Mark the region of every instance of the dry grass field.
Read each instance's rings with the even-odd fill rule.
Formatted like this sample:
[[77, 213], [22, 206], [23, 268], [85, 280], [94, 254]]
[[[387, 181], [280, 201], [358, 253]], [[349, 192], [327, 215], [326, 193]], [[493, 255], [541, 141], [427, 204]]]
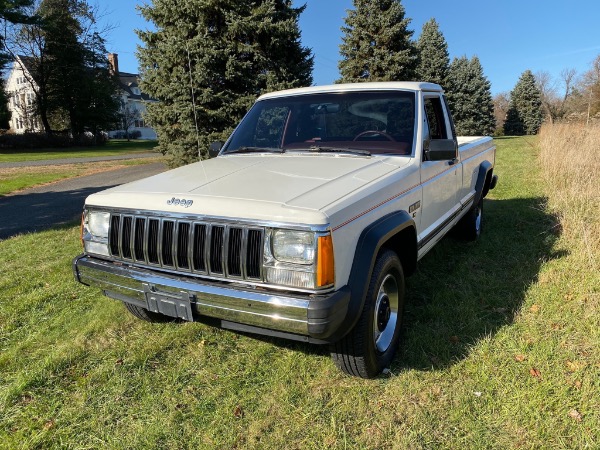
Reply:
[[563, 234], [572, 238], [572, 242], [585, 257], [585, 261], [596, 270], [600, 272], [600, 127], [587, 127], [583, 125], [561, 124], [563, 125], [547, 125], [542, 128], [540, 135], [540, 161], [550, 210], [556, 214], [559, 219]]

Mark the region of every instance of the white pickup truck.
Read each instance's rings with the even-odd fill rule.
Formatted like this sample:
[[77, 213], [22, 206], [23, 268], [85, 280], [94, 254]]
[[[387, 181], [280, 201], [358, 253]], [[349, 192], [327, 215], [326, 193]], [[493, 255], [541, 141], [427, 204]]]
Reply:
[[220, 142], [210, 148], [216, 157], [89, 196], [86, 201], [82, 223], [83, 254], [73, 260], [75, 278], [83, 284], [98, 287], [108, 296], [121, 301], [136, 317], [151, 321], [181, 319], [189, 322], [204, 316], [218, 318], [223, 328], [330, 345], [334, 362], [344, 373], [372, 378], [389, 365], [398, 347], [406, 277], [414, 271], [418, 261], [454, 226], [468, 239], [478, 238], [482, 224], [483, 199], [498, 181], [493, 172], [495, 147], [490, 137], [457, 138], [442, 89], [433, 83], [389, 82], [338, 85], [287, 90], [261, 96], [223, 146]]

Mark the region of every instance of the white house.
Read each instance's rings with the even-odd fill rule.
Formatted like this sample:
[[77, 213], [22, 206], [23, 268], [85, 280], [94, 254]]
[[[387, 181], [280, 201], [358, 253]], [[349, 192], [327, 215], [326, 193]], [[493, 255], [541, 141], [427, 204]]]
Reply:
[[[108, 56], [111, 73], [117, 74], [120, 89], [121, 111], [122, 115], [129, 126], [129, 133], [140, 131], [140, 139], [157, 139], [155, 130], [148, 125], [144, 119], [147, 104], [157, 102], [157, 100], [142, 92], [139, 87], [139, 75], [119, 71], [118, 55], [111, 52]], [[109, 132], [109, 136], [113, 137], [124, 132], [126, 130], [113, 130]]]
[[44, 131], [41, 122], [34, 111], [34, 104], [35, 96], [30, 83], [31, 78], [27, 69], [29, 58], [22, 56], [17, 56], [17, 61], [13, 62], [13, 67], [6, 81], [6, 90], [8, 97], [8, 108], [11, 112], [10, 128], [14, 132], [20, 134], [28, 132]]
[[[31, 86], [32, 79], [27, 69], [30, 58], [23, 56], [17, 56], [17, 60], [13, 64], [12, 69], [6, 81], [6, 90], [8, 94], [9, 102], [8, 107], [11, 112], [10, 128], [14, 132], [19, 134], [27, 132], [38, 132], [43, 131], [42, 123], [35, 113], [34, 103], [35, 95]], [[121, 111], [129, 126], [129, 133], [139, 131], [141, 139], [156, 139], [156, 131], [143, 121], [146, 110], [146, 104], [158, 101], [141, 92], [138, 83], [139, 75], [119, 71], [117, 54], [108, 54], [111, 73], [116, 74], [120, 90], [118, 95], [121, 101]], [[122, 134], [125, 130], [111, 130], [108, 135], [112, 137]]]

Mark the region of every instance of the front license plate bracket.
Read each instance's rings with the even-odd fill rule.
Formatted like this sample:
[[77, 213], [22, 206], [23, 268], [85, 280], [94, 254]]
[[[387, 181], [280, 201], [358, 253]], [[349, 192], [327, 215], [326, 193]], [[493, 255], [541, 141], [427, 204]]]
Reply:
[[192, 303], [193, 297], [185, 292], [162, 292], [157, 290], [155, 286], [149, 285], [144, 286], [146, 302], [146, 306], [149, 311], [162, 314], [169, 317], [178, 318], [187, 321], [193, 321]]

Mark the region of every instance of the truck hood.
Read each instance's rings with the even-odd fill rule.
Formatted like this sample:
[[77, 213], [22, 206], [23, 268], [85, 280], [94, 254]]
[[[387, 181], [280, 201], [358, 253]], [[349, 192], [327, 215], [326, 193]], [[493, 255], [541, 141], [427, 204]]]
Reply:
[[[278, 154], [274, 155], [230, 155], [192, 164], [141, 180], [106, 190], [88, 197], [86, 205], [139, 210], [159, 211], [189, 215], [202, 215], [229, 218], [242, 218], [262, 221], [299, 223], [321, 225], [328, 223], [327, 206], [349, 195], [391, 172], [397, 170], [410, 162], [410, 158], [377, 156], [371, 157], [319, 154]], [[173, 198], [181, 201], [170, 202]], [[183, 206], [181, 200], [187, 200]]]

